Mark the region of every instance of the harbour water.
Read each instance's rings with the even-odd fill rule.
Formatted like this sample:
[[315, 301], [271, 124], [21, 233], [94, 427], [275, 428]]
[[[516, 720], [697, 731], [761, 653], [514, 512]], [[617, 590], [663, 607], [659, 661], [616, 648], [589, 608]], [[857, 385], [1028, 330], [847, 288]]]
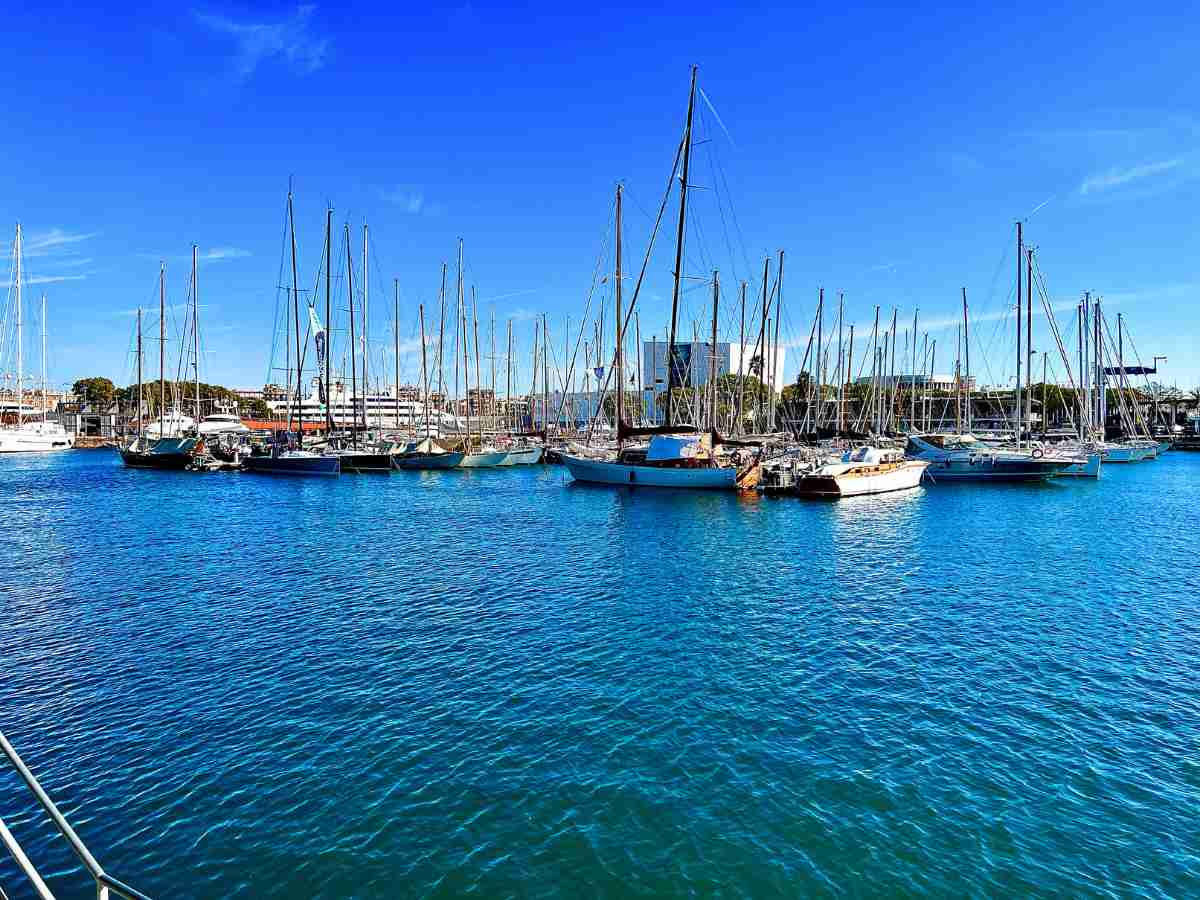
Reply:
[[[1200, 458], [1170, 454], [1153, 463], [1107, 467], [1101, 479], [1032, 485], [946, 486], [831, 503], [579, 486], [554, 467], [298, 480], [126, 470], [113, 452], [81, 452], [0, 458], [0, 658], [4, 659], [0, 725], [111, 873], [156, 897], [747, 896], [1200, 896], [1200, 538]], [[63, 844], [34, 823], [26, 797], [6, 770], [0, 777], [0, 812], [61, 897], [95, 895]], [[0, 884], [16, 883], [4, 854]]]

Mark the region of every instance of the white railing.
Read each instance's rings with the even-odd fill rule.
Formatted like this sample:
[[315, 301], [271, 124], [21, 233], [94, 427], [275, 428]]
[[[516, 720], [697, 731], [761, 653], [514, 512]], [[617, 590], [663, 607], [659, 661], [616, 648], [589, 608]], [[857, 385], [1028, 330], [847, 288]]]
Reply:
[[[38, 802], [56, 829], [65, 839], [95, 882], [98, 900], [110, 900], [113, 896], [129, 900], [151, 900], [146, 895], [107, 874], [73, 829], [4, 735], [0, 731], [0, 749]], [[30, 881], [38, 897], [42, 900], [54, 900], [54, 896], [5, 823], [0, 818], [0, 838], [7, 847], [19, 867]]]

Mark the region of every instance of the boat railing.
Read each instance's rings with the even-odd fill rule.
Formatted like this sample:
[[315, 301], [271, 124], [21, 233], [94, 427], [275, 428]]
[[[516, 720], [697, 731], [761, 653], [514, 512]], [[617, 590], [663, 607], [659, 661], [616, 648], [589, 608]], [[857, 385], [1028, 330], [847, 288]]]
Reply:
[[[126, 900], [151, 900], [148, 896], [109, 875], [94, 857], [5, 736], [0, 731], [0, 750], [28, 788], [56, 830], [62, 835], [95, 882], [97, 900], [112, 900], [115, 896]], [[29, 880], [39, 900], [54, 900], [54, 896], [5, 823], [0, 818], [0, 838], [8, 849], [18, 866]]]

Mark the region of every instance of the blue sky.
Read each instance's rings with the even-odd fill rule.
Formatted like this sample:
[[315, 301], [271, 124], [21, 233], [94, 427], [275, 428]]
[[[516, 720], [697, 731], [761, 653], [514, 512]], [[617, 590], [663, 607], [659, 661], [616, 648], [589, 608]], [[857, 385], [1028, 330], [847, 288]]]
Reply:
[[[948, 369], [960, 288], [966, 286], [978, 322], [972, 356], [983, 382], [1010, 377], [1013, 221], [1025, 216], [1055, 303], [1069, 307], [1084, 289], [1104, 295], [1126, 317], [1141, 356], [1167, 355], [1161, 380], [1190, 388], [1200, 382], [1195, 342], [1200, 274], [1194, 211], [1200, 200], [1200, 110], [1195, 59], [1200, 31], [1183, 15], [1112, 5], [1048, 10], [1039, 4], [976, 10], [658, 6], [577, 10], [560, 4], [537, 7], [207, 3], [146, 5], [111, 13], [65, 5], [10, 9], [0, 41], [0, 66], [8, 86], [0, 222], [25, 224], [29, 273], [49, 299], [53, 381], [97, 374], [128, 382], [133, 308], [155, 304], [158, 259], [167, 259], [170, 302], [183, 301], [190, 243], [200, 245], [204, 377], [233, 386], [261, 385], [269, 369], [287, 179], [295, 178], [301, 281], [311, 284], [319, 263], [324, 204], [331, 201], [338, 225], [372, 226], [373, 330], [381, 352], [393, 276], [402, 284], [402, 334], [410, 347], [418, 301], [435, 303], [440, 266], [462, 235], [482, 315], [515, 316], [518, 341], [527, 349], [536, 313], [547, 312], [559, 347], [564, 315], [579, 320], [609, 219], [615, 182], [627, 184], [627, 269], [639, 262], [682, 126], [689, 64], [698, 63], [705, 97], [694, 181], [699, 187], [687, 271], [698, 277], [719, 266], [725, 287], [722, 337], [735, 336], [734, 286], [780, 247], [787, 252], [785, 335], [803, 345], [819, 286], [845, 293], [849, 320], [868, 327], [876, 304], [910, 322], [915, 305], [940, 346], [938, 370]], [[639, 307], [644, 338], [663, 329], [670, 298], [669, 233], [654, 254]], [[681, 328], [707, 320], [707, 292], [692, 281]], [[1040, 324], [1035, 346], [1051, 347]]]

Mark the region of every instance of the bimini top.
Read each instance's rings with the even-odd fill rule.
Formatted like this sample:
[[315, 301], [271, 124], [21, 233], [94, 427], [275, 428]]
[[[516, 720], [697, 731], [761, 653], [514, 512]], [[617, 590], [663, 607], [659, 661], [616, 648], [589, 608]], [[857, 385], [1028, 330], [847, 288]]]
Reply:
[[886, 450], [869, 446], [862, 446], [843, 453], [842, 462], [863, 465], [877, 465], [897, 461], [901, 455], [895, 450]]
[[651, 438], [647, 451], [646, 461], [666, 461], [680, 459], [705, 458], [708, 456], [708, 435], [656, 435]]

